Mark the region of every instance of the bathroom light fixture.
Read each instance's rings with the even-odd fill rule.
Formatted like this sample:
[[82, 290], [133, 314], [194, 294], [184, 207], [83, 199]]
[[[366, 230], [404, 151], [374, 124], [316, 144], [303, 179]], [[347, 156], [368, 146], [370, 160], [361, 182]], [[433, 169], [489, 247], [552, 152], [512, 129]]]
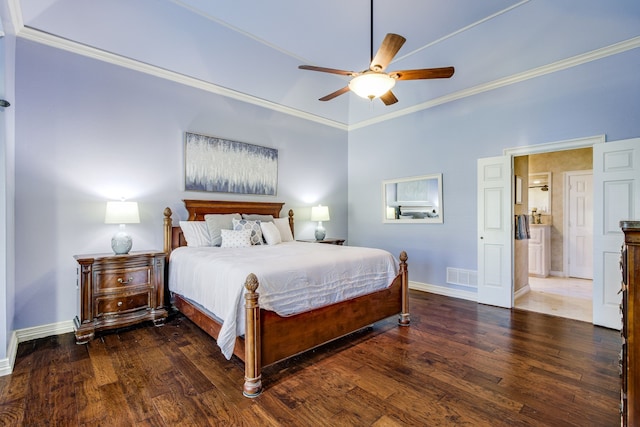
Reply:
[[318, 225], [315, 232], [315, 240], [320, 241], [324, 239], [326, 235], [326, 231], [322, 225], [322, 221], [330, 221], [329, 210], [327, 206], [319, 205], [311, 208], [311, 221], [318, 221]]
[[112, 201], [107, 203], [105, 217], [105, 224], [119, 224], [119, 230], [113, 236], [111, 240], [111, 246], [115, 254], [128, 254], [132, 247], [132, 237], [126, 231], [125, 224], [140, 223], [138, 206], [137, 202]]

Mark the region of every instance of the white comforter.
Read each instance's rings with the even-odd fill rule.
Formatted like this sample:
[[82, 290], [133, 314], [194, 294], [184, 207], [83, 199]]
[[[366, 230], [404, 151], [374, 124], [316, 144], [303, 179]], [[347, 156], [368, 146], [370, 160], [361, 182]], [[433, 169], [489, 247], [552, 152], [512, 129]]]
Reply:
[[232, 356], [236, 336], [243, 336], [245, 325], [244, 296], [245, 291], [244, 284], [248, 273], [255, 273], [259, 281], [260, 307], [285, 316], [316, 308], [389, 287], [398, 272], [397, 260], [389, 253], [379, 249], [296, 242], [288, 242], [276, 245], [252, 246], [248, 248], [222, 248], [216, 247], [196, 248], [180, 247], [171, 252], [169, 268], [169, 289], [201, 305], [222, 321], [222, 327], [217, 342], [227, 360]]

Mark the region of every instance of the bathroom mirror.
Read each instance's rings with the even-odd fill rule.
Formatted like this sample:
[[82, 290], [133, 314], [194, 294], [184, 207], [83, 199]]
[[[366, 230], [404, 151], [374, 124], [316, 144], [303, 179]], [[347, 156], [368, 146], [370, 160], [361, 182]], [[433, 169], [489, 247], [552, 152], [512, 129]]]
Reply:
[[442, 196], [442, 174], [432, 174], [420, 176], [396, 179], [384, 180], [382, 186], [383, 198], [383, 222], [388, 223], [443, 223]]
[[528, 210], [530, 214], [534, 208], [539, 214], [544, 214], [546, 215], [551, 214], [551, 173], [549, 172], [530, 174], [528, 184]]

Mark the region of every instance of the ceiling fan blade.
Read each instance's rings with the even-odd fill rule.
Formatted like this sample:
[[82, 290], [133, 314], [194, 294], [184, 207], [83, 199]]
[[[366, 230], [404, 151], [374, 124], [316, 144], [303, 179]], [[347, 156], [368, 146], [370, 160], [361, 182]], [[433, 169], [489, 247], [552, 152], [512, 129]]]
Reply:
[[409, 80], [426, 79], [449, 78], [454, 74], [454, 67], [444, 67], [442, 68], [416, 69], [412, 70], [404, 70], [394, 71], [389, 73], [390, 76], [399, 80]]
[[382, 95], [380, 98], [385, 105], [391, 105], [397, 102], [398, 102], [398, 100], [393, 93], [392, 93], [390, 89], [389, 91]]
[[308, 65], [301, 65], [297, 68], [307, 70], [323, 72], [343, 75], [350, 76], [357, 74], [356, 72], [337, 69], [321, 67], [314, 66]]
[[328, 101], [333, 99], [340, 95], [341, 95], [349, 91], [349, 88], [350, 87], [346, 86], [334, 92], [319, 99], [321, 101]]
[[393, 33], [388, 33], [382, 43], [378, 51], [374, 57], [369, 67], [371, 71], [379, 72], [384, 71], [405, 42], [406, 40], [404, 37]]

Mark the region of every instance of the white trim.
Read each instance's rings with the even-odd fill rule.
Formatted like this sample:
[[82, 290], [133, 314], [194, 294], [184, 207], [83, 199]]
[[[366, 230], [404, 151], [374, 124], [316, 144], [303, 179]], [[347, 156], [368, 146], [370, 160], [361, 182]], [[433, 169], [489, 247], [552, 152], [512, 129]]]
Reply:
[[456, 298], [477, 302], [477, 293], [462, 290], [454, 289], [442, 286], [429, 284], [410, 281], [409, 284], [409, 289], [451, 297]]
[[[9, 0], [9, 8], [16, 35], [22, 38], [82, 55], [179, 83], [241, 101], [346, 131], [350, 131], [417, 112], [460, 99], [496, 89], [551, 73], [570, 68], [640, 47], [640, 36], [636, 37], [591, 51], [496, 80], [465, 89], [391, 113], [350, 125], [259, 98], [174, 72], [105, 51], [24, 26], [19, 0]], [[512, 7], [519, 6], [526, 2], [522, 1]], [[177, 5], [181, 3], [174, 0]]]
[[17, 34], [24, 26], [21, 7], [20, 0], [8, 0], [7, 4], [11, 20], [13, 27], [14, 34]]
[[508, 148], [503, 150], [503, 155], [507, 155], [516, 156], [552, 152], [591, 147], [596, 144], [605, 143], [606, 139], [606, 135], [602, 134], [593, 136], [554, 142], [545, 143], [520, 147]]
[[410, 52], [401, 56], [396, 57], [391, 63], [397, 62], [413, 55], [427, 48], [431, 47], [468, 30], [483, 24], [488, 21], [506, 13], [529, 2], [531, 0], [521, 0], [519, 3], [512, 5], [493, 14], [485, 17], [468, 25], [442, 37]]
[[527, 284], [518, 290], [514, 293], [514, 301], [523, 296], [529, 293], [531, 290], [529, 283], [527, 283]]
[[17, 335], [14, 331], [11, 335], [8, 346], [7, 351], [7, 358], [0, 360], [0, 376], [10, 375], [12, 372], [16, 357], [18, 344]]
[[15, 332], [19, 343], [41, 338], [72, 332], [74, 332], [74, 322], [70, 320], [61, 322], [49, 324], [17, 330]]
[[74, 322], [70, 320], [61, 322], [49, 324], [17, 330], [12, 333], [7, 352], [7, 358], [0, 360], [0, 376], [11, 374], [14, 365], [19, 343], [41, 338], [68, 333], [74, 331]]
[[[511, 156], [512, 162], [515, 156], [543, 153], [582, 148], [592, 147], [597, 144], [601, 144], [606, 142], [606, 136], [604, 134], [594, 136], [554, 142], [504, 149], [502, 154]], [[551, 271], [550, 276], [567, 277], [568, 269], [563, 265], [565, 272]], [[565, 252], [565, 240], [563, 237], [563, 264], [567, 258]], [[511, 292], [515, 300], [515, 292], [512, 285], [512, 290]], [[566, 208], [564, 198], [563, 200], [563, 209]]]
[[634, 38], [589, 52], [539, 67], [490, 82], [485, 83], [440, 97], [405, 109], [399, 110], [389, 114], [366, 120], [348, 126], [349, 131], [396, 118], [460, 99], [507, 86], [525, 81], [534, 78], [587, 63], [592, 61], [640, 47], [640, 36]]
[[284, 49], [283, 48], [253, 34], [231, 24], [223, 20], [209, 14], [196, 7], [179, 0], [170, 0], [175, 4], [206, 19], [216, 23], [241, 35], [255, 41], [283, 54], [293, 58], [303, 63], [310, 63], [310, 61], [294, 53]]
[[28, 40], [60, 49], [91, 58], [140, 72], [195, 88], [286, 114], [322, 124], [331, 127], [346, 131], [347, 127], [345, 124], [316, 115], [269, 101], [220, 86], [198, 79], [119, 55], [36, 30], [28, 27], [23, 27], [19, 33], [19, 37]]

